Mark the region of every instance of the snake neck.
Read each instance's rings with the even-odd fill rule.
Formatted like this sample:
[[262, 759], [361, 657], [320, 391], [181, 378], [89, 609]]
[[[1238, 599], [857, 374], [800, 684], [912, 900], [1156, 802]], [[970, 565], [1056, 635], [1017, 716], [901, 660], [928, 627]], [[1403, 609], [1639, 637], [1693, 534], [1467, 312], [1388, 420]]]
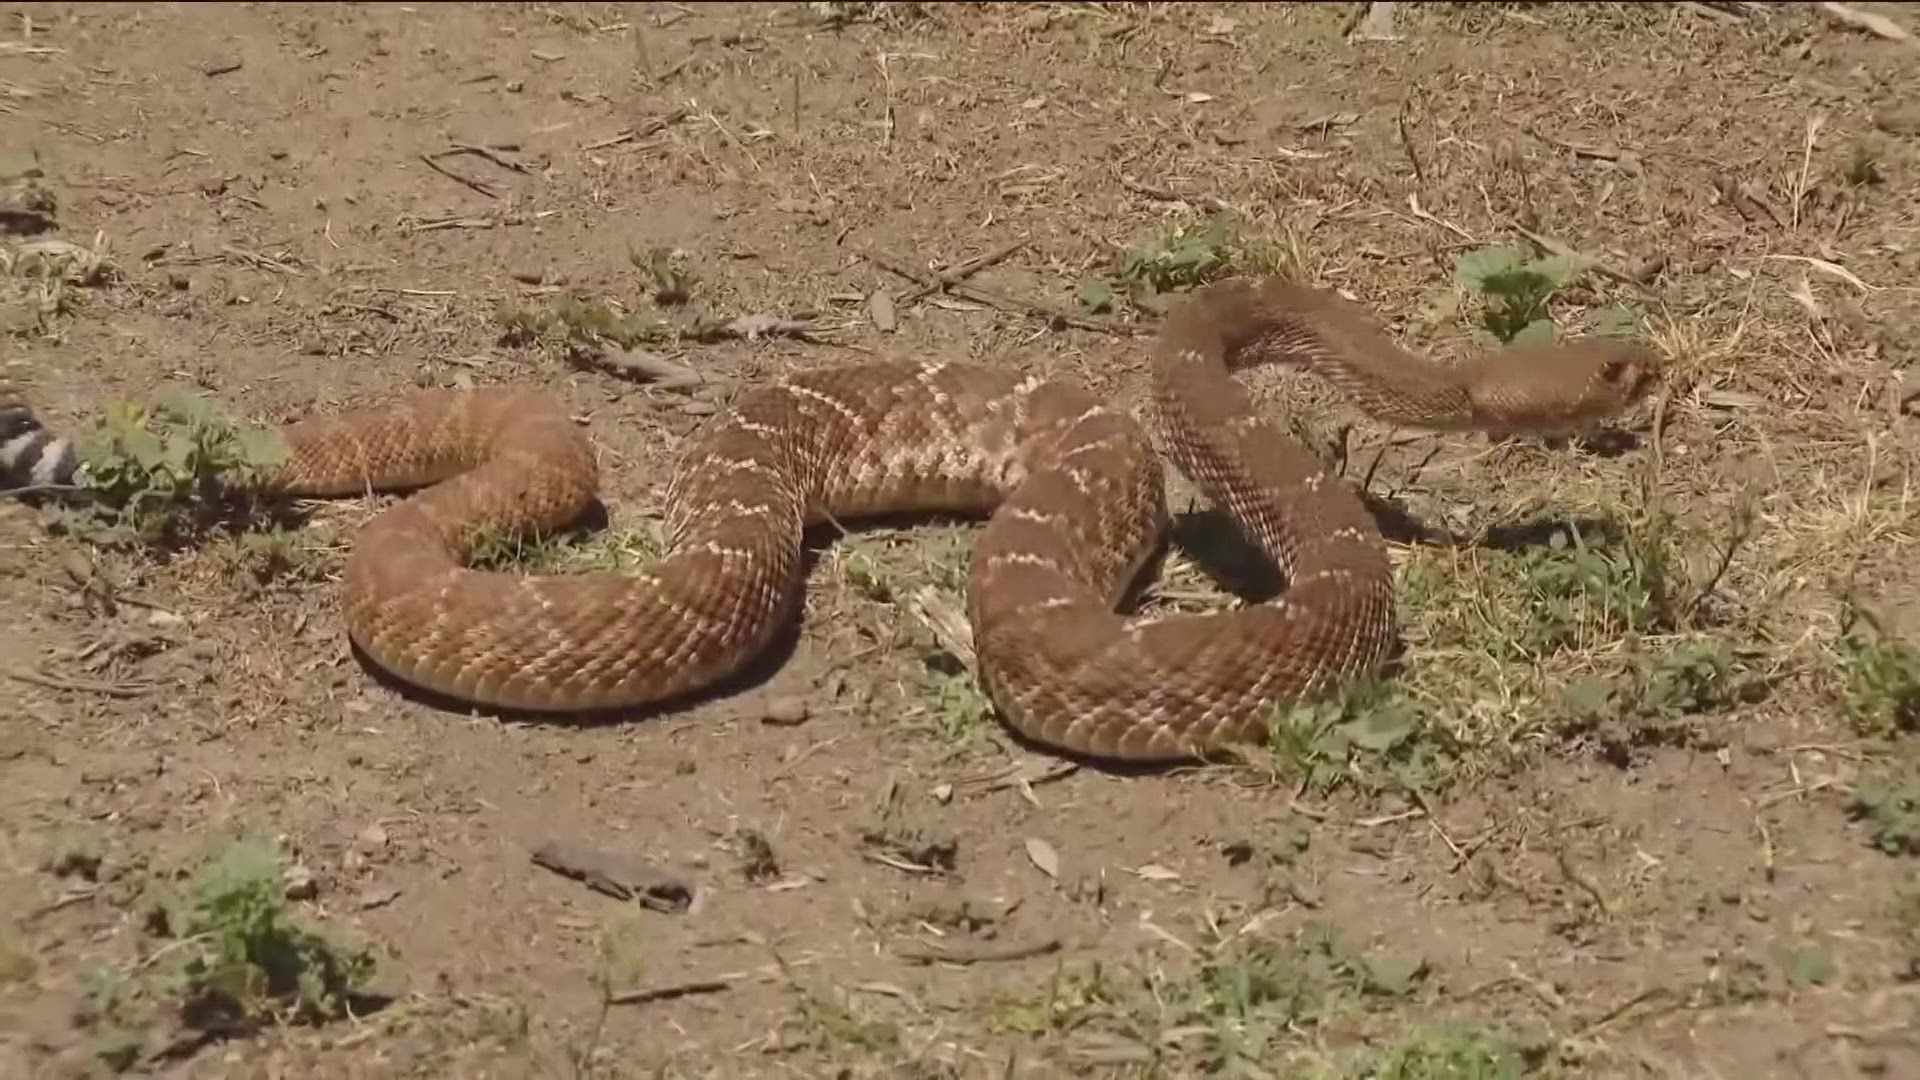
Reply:
[[1327, 291], [1284, 282], [1232, 279], [1197, 290], [1169, 320], [1163, 338], [1162, 365], [1213, 369], [1216, 377], [1267, 364], [1294, 364], [1312, 371], [1376, 420], [1399, 427], [1450, 430], [1478, 427], [1475, 404], [1463, 372], [1435, 364], [1398, 346], [1363, 308]]

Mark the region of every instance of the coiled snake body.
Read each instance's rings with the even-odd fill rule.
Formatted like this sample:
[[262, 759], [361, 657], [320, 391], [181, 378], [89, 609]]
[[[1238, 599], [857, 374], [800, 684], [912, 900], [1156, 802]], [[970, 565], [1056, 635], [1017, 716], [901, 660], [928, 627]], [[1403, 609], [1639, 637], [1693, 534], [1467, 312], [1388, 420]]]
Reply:
[[[1409, 426], [1513, 432], [1577, 431], [1641, 398], [1656, 374], [1649, 352], [1605, 338], [1494, 354], [1448, 369], [1401, 351], [1361, 308], [1328, 292], [1274, 281], [1231, 280], [1199, 289], [1175, 302], [1152, 349], [1152, 415], [1170, 458], [1289, 578], [1280, 598], [1226, 612], [1149, 620], [1122, 616], [1115, 608], [1164, 533], [1162, 471], [1144, 427], [1075, 383], [962, 364], [877, 363], [802, 371], [752, 389], [683, 453], [670, 481], [665, 553], [642, 573], [539, 576], [476, 570], [465, 565], [481, 531], [555, 531], [579, 518], [597, 490], [596, 457], [586, 436], [546, 394], [520, 387], [421, 393], [384, 408], [303, 419], [282, 430], [291, 454], [264, 486], [269, 493], [317, 498], [427, 485], [366, 524], [344, 569], [344, 627], [366, 656], [406, 681], [474, 704], [553, 712], [645, 705], [711, 686], [747, 665], [794, 612], [802, 583], [802, 529], [809, 524], [905, 510], [990, 514], [972, 556], [968, 600], [980, 678], [1008, 724], [1028, 738], [1064, 751], [1131, 761], [1191, 758], [1262, 736], [1270, 708], [1326, 691], [1380, 664], [1394, 641], [1393, 576], [1379, 532], [1357, 495], [1279, 423], [1257, 415], [1233, 371], [1269, 361], [1311, 365], [1376, 417]], [[0, 396], [0, 473], [51, 485], [82, 479], [72, 446], [43, 428], [22, 400]]]

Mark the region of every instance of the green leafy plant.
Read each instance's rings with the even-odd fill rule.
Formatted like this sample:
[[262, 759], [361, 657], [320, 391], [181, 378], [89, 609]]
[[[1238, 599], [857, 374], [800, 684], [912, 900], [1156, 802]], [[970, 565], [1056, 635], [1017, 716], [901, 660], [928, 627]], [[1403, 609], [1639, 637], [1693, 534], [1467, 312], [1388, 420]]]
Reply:
[[1538, 1040], [1529, 1040], [1462, 1025], [1433, 1025], [1416, 1030], [1395, 1043], [1366, 1075], [1372, 1080], [1518, 1080], [1534, 1068], [1549, 1049]]
[[1894, 855], [1920, 855], [1920, 770], [1909, 769], [1901, 773], [1885, 773], [1861, 779], [1856, 785], [1848, 806], [1849, 813], [1856, 819], [1866, 822], [1870, 843], [1881, 851]]
[[1886, 631], [1876, 618], [1850, 601], [1842, 607], [1839, 649], [1845, 684], [1843, 710], [1857, 734], [1873, 738], [1887, 738], [1920, 730], [1920, 655]]
[[285, 902], [286, 860], [276, 845], [262, 838], [247, 836], [232, 840], [214, 851], [177, 891], [163, 892], [156, 910], [155, 927], [180, 943], [172, 973], [185, 1014], [205, 1027], [270, 1019], [316, 1021], [338, 1016], [375, 970], [371, 953], [342, 945], [294, 921]]
[[1424, 793], [1438, 777], [1437, 748], [1418, 707], [1399, 684], [1383, 680], [1363, 680], [1336, 697], [1307, 701], [1273, 713], [1268, 722], [1266, 753], [1277, 772], [1299, 780], [1307, 789], [1325, 793], [1351, 783], [1367, 791], [1390, 785]]
[[1766, 683], [1744, 667], [1732, 647], [1720, 638], [1700, 638], [1656, 652], [1634, 654], [1622, 671], [1612, 676], [1575, 679], [1560, 694], [1572, 731], [1592, 735], [1607, 758], [1622, 767], [1631, 763], [1635, 748], [1656, 745], [1687, 745], [1697, 737], [1693, 718], [1757, 700], [1766, 693]]
[[1512, 643], [1524, 653], [1537, 657], [1604, 637], [1651, 632], [1665, 626], [1669, 591], [1668, 554], [1653, 538], [1630, 534], [1616, 540], [1598, 542], [1575, 536], [1572, 540], [1528, 548], [1517, 556], [1519, 572], [1532, 595], [1524, 622]]
[[1181, 229], [1125, 251], [1115, 272], [1084, 284], [1079, 293], [1080, 304], [1091, 313], [1110, 312], [1121, 297], [1153, 296], [1201, 284], [1224, 273], [1233, 261], [1230, 224], [1225, 217], [1215, 217], [1201, 226]]
[[268, 477], [286, 458], [286, 445], [275, 430], [244, 426], [227, 417], [206, 397], [175, 386], [163, 392], [155, 408], [122, 402], [109, 407], [103, 419], [79, 437], [79, 448], [88, 500], [74, 513], [81, 532], [96, 540], [150, 542], [202, 525], [225, 514], [232, 494], [250, 489]]
[[[1554, 294], [1578, 278], [1584, 268], [1580, 260], [1564, 255], [1534, 256], [1518, 247], [1493, 246], [1462, 254], [1456, 265], [1456, 280], [1467, 291], [1480, 299], [1479, 325], [1501, 344], [1526, 345], [1549, 345], [1556, 337], [1556, 325], [1547, 307]], [[1628, 307], [1618, 305], [1603, 309], [1596, 315], [1594, 332], [1604, 335], [1629, 335], [1638, 327], [1638, 316]]]

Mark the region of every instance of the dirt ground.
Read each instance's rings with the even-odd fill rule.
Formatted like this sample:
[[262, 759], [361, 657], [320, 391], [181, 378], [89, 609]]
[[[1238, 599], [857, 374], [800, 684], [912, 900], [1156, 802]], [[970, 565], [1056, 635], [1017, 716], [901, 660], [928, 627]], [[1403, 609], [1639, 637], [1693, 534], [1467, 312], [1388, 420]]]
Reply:
[[[53, 235], [111, 259], [101, 281], [10, 296], [2, 373], [63, 428], [185, 382], [249, 421], [275, 421], [430, 387], [530, 381], [564, 398], [601, 448], [610, 528], [548, 558], [574, 564], [644, 559], [675, 449], [746, 383], [786, 368], [885, 357], [949, 357], [1072, 376], [1136, 405], [1153, 302], [1088, 313], [1079, 293], [1141, 245], [1224, 212], [1253, 268], [1294, 272], [1374, 306], [1406, 341], [1450, 359], [1475, 345], [1456, 298], [1455, 260], [1490, 244], [1562, 243], [1597, 265], [1553, 301], [1563, 324], [1624, 302], [1668, 360], [1664, 400], [1625, 419], [1623, 452], [1387, 431], [1296, 372], [1250, 373], [1261, 401], [1328, 443], [1349, 420], [1348, 475], [1460, 543], [1394, 534], [1408, 633], [1404, 726], [1331, 728], [1238, 765], [1129, 776], [1012, 745], [923, 615], [961, 588], [971, 527], [946, 522], [859, 529], [819, 550], [798, 635], [753, 681], [654, 717], [593, 727], [502, 720], [403, 697], [348, 652], [335, 608], [341, 560], [376, 499], [322, 504], [285, 536], [210, 535], [172, 554], [87, 541], [43, 504], [0, 508], [1, 665], [0, 1074], [53, 1078], [125, 1069], [165, 1076], [1920, 1076], [1920, 779], [1904, 706], [1900, 644], [1845, 633], [1841, 589], [1914, 632], [1916, 427], [1906, 404], [1920, 341], [1920, 53], [1794, 5], [1400, 4], [1397, 40], [1349, 40], [1358, 5], [1094, 4], [16, 4], [0, 24], [0, 148], [14, 174], [38, 156]], [[144, 898], [226, 836], [270, 836], [287, 853], [287, 913], [371, 950], [378, 968], [350, 1017], [212, 1032], [181, 1019], [159, 974], [195, 942], [156, 934]], [[648, 316], [810, 320], [813, 332], [652, 341], [645, 349], [710, 379], [668, 389], [587, 364], [526, 318], [570, 297]], [[1640, 587], [1616, 559], [1556, 586], [1571, 520], [1640, 514], [1667, 507], [1679, 619], [1620, 628], [1597, 592]], [[532, 860], [548, 845], [633, 860], [692, 890], [686, 906], [617, 898]], [[1149, 603], [1202, 609], [1232, 601], [1204, 572], [1205, 515], [1193, 516]], [[923, 275], [1002, 253], [956, 288], [923, 290], [884, 263]], [[648, 267], [661, 249], [693, 280], [678, 307]], [[1581, 713], [1568, 687], [1613, 678], [1611, 705]], [[1675, 697], [1677, 655], [1712, 669]], [[1862, 8], [1920, 28], [1920, 4]], [[1568, 627], [1546, 648], [1527, 635], [1553, 617]]]

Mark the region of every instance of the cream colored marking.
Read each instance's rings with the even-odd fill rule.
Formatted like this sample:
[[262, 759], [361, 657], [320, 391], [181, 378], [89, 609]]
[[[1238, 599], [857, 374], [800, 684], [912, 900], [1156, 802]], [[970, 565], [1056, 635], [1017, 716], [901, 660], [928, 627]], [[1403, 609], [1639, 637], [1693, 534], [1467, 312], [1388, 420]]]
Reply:
[[762, 436], [775, 436], [780, 434], [780, 429], [772, 425], [742, 418], [734, 418], [730, 426]]
[[1053, 560], [1030, 552], [1010, 551], [991, 557], [986, 564], [989, 569], [1004, 565], [1033, 566], [1061, 573], [1059, 565]]
[[835, 412], [848, 424], [857, 427], [861, 422], [861, 414], [836, 397], [810, 387], [794, 385], [787, 388], [798, 396], [823, 403]]
[[1027, 507], [1014, 506], [1002, 508], [1000, 514], [1008, 518], [1056, 528], [1066, 522], [1063, 515], [1049, 513]]

